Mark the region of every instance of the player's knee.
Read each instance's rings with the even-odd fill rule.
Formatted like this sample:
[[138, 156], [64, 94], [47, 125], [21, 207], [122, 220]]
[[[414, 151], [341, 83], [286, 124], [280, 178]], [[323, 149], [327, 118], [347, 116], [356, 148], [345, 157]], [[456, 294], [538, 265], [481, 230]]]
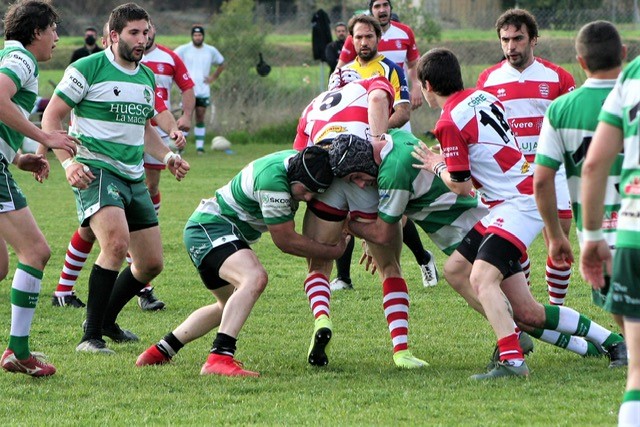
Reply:
[[267, 271], [263, 268], [256, 268], [251, 271], [246, 281], [244, 286], [247, 286], [250, 291], [256, 300], [261, 294], [262, 294], [266, 287], [268, 282], [268, 275]]

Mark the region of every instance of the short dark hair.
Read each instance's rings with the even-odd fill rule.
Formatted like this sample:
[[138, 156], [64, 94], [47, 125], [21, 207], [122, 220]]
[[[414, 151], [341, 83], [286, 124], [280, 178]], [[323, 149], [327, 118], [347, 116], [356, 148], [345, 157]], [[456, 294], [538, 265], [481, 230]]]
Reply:
[[417, 65], [417, 73], [421, 86], [425, 88], [427, 80], [436, 94], [443, 96], [447, 96], [464, 89], [464, 84], [462, 79], [461, 70], [458, 59], [453, 52], [445, 48], [435, 48], [430, 50], [421, 57]]
[[23, 46], [27, 46], [31, 44], [35, 38], [35, 30], [44, 30], [53, 25], [59, 23], [59, 15], [55, 8], [47, 1], [39, 0], [21, 0], [9, 6], [6, 12], [3, 20], [5, 33], [4, 36], [5, 40], [14, 40], [20, 42]]
[[112, 10], [109, 19], [109, 27], [110, 31], [116, 31], [119, 35], [129, 22], [141, 20], [145, 20], [149, 23], [149, 15], [143, 8], [134, 3], [127, 3], [119, 6]]
[[91, 31], [97, 33], [98, 33], [98, 31], [96, 27], [94, 26], [87, 26], [84, 31], [87, 32], [87, 31]]
[[519, 31], [523, 25], [527, 28], [527, 33], [530, 39], [537, 38], [539, 35], [537, 22], [533, 14], [524, 9], [509, 9], [502, 14], [497, 20], [495, 26], [499, 39], [500, 37], [500, 30], [511, 25], [513, 25]]
[[584, 25], [579, 31], [575, 45], [577, 54], [585, 59], [588, 70], [592, 72], [610, 70], [621, 66], [623, 58], [623, 48], [620, 35], [616, 28], [612, 23], [603, 20], [599, 20]]
[[337, 22], [334, 26], [334, 30], [335, 29], [342, 26], [346, 28], [347, 26], [347, 24], [341, 21]]
[[361, 23], [372, 27], [378, 39], [380, 39], [382, 35], [382, 29], [380, 24], [378, 20], [369, 15], [361, 14], [353, 17], [349, 20], [348, 29], [350, 35], [353, 36], [353, 31], [356, 24]]

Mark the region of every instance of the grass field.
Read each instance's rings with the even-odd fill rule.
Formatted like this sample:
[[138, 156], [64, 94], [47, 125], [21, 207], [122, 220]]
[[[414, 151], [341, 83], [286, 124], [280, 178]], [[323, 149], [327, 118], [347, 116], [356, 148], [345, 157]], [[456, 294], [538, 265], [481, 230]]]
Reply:
[[[141, 336], [138, 344], [109, 344], [118, 354], [108, 357], [75, 353], [85, 310], [52, 307], [50, 298], [58, 277], [68, 240], [77, 225], [73, 196], [55, 159], [49, 181], [41, 186], [23, 172], [15, 172], [53, 252], [46, 271], [31, 340], [32, 349], [45, 352], [58, 369], [56, 376], [38, 380], [22, 375], [0, 374], [3, 402], [0, 406], [0, 420], [7, 425], [395, 425], [615, 425], [627, 370], [609, 370], [605, 359], [584, 359], [539, 342], [527, 362], [532, 372], [528, 380], [505, 380], [488, 383], [471, 382], [468, 377], [483, 370], [493, 348], [494, 339], [488, 323], [475, 313], [441, 280], [437, 287], [426, 289], [421, 286], [418, 268], [406, 250], [402, 260], [411, 295], [410, 341], [413, 352], [431, 364], [418, 372], [397, 370], [392, 361], [390, 340], [381, 305], [380, 282], [354, 264], [353, 275], [356, 290], [333, 294], [332, 303], [334, 334], [328, 367], [312, 368], [305, 360], [313, 322], [302, 287], [306, 269], [304, 260], [279, 253], [267, 234], [254, 248], [270, 274], [270, 282], [239, 337], [237, 356], [248, 369], [260, 371], [262, 378], [239, 379], [199, 376], [215, 333], [186, 346], [169, 366], [137, 368], [133, 365], [138, 354], [178, 325], [191, 311], [213, 301], [190, 262], [182, 243], [182, 226], [201, 198], [208, 197], [250, 160], [289, 145], [234, 145], [235, 156], [210, 152], [196, 157], [192, 145], [185, 155], [193, 169], [185, 181], [179, 184], [165, 174], [161, 185], [163, 198], [160, 220], [165, 252], [165, 270], [154, 282], [157, 293], [169, 306], [162, 313], [142, 313], [132, 301], [123, 311], [118, 322]], [[590, 304], [590, 290], [575, 271], [567, 303], [611, 328], [611, 318]], [[543, 267], [546, 254], [540, 238], [532, 246], [533, 292], [542, 301], [546, 301]], [[0, 345], [6, 346], [10, 320], [10, 276], [0, 286]], [[86, 300], [88, 267], [80, 278], [77, 293]], [[441, 268], [445, 256], [438, 252], [438, 264]], [[96, 247], [87, 265], [91, 265], [98, 251]], [[424, 238], [425, 245], [435, 251], [432, 243]], [[12, 270], [16, 264], [15, 256], [11, 255]]]

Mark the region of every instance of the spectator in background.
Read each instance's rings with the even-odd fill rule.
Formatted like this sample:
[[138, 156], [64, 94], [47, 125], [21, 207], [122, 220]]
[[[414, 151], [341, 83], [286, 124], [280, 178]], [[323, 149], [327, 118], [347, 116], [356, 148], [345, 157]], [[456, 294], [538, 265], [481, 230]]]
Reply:
[[72, 63], [79, 59], [90, 55], [91, 54], [104, 50], [97, 45], [98, 36], [98, 32], [96, 28], [92, 26], [88, 26], [90, 27], [85, 28], [84, 42], [85, 42], [84, 46], [74, 51], [71, 58], [70, 63]]
[[331, 69], [331, 74], [334, 71], [338, 62], [339, 56], [348, 34], [347, 25], [343, 22], [338, 22], [334, 27], [335, 37], [336, 35], [336, 40], [328, 44], [325, 49], [325, 57], [327, 62]]
[[[412, 109], [416, 109], [422, 105], [423, 100], [416, 72], [416, 65], [420, 55], [417, 47], [412, 29], [408, 26], [392, 20], [392, 5], [390, 0], [369, 0], [369, 12], [379, 23], [382, 29], [382, 34], [379, 41], [378, 51], [383, 55], [404, 69], [410, 86], [410, 98]], [[357, 55], [352, 38], [350, 35], [345, 42], [337, 67], [341, 67], [345, 64], [355, 59]], [[403, 128], [410, 131], [410, 127]]]
[[[224, 58], [218, 50], [213, 46], [204, 43], [205, 33], [204, 27], [200, 25], [193, 25], [191, 32], [192, 43], [182, 45], [175, 49], [175, 53], [180, 57], [186, 66], [189, 73], [195, 84], [194, 90], [196, 99], [195, 106], [195, 125], [194, 132], [197, 154], [204, 154], [204, 144], [206, 131], [205, 122], [205, 115], [207, 108], [211, 104], [210, 97], [211, 90], [209, 85], [216, 81], [225, 68]], [[215, 71], [211, 75], [211, 68], [216, 65]]]

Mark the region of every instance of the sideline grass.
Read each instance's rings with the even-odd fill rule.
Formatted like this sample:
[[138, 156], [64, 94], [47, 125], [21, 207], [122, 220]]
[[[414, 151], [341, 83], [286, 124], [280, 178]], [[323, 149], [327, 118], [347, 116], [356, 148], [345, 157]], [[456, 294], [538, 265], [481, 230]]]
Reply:
[[[3, 397], [0, 418], [7, 425], [374, 425], [614, 425], [627, 370], [608, 370], [606, 360], [581, 358], [539, 342], [527, 362], [532, 371], [530, 379], [475, 383], [467, 378], [483, 369], [493, 348], [494, 337], [486, 321], [470, 310], [442, 279], [436, 288], [423, 289], [416, 264], [406, 249], [403, 254], [403, 264], [411, 295], [410, 343], [414, 353], [431, 364], [421, 371], [397, 371], [392, 362], [390, 341], [381, 306], [380, 283], [353, 264], [355, 291], [335, 293], [331, 301], [335, 333], [328, 367], [316, 370], [305, 362], [313, 324], [302, 286], [306, 271], [304, 260], [279, 253], [267, 234], [254, 248], [269, 272], [270, 282], [239, 337], [237, 357], [250, 369], [262, 372], [259, 379], [236, 379], [199, 376], [200, 367], [206, 358], [214, 333], [186, 346], [169, 366], [141, 368], [133, 366], [137, 355], [184, 320], [191, 311], [212, 301], [187, 256], [182, 243], [182, 226], [201, 198], [208, 197], [250, 160], [288, 145], [234, 145], [235, 156], [209, 152], [195, 157], [192, 145], [185, 156], [192, 164], [192, 173], [180, 184], [164, 173], [161, 186], [163, 197], [160, 218], [165, 254], [165, 271], [154, 283], [157, 293], [169, 306], [163, 313], [142, 313], [133, 301], [123, 311], [118, 322], [140, 335], [141, 343], [121, 345], [108, 343], [118, 354], [108, 357], [80, 354], [73, 351], [80, 337], [84, 310], [52, 307], [50, 297], [56, 283], [70, 235], [77, 226], [73, 198], [60, 166], [52, 156], [53, 171], [49, 182], [39, 186], [26, 173], [14, 171], [53, 252], [47, 268], [32, 335], [32, 349], [45, 352], [58, 369], [56, 376], [42, 380], [0, 372], [0, 389]], [[610, 317], [591, 305], [589, 290], [575, 271], [567, 303], [611, 328]], [[540, 238], [532, 249], [534, 292], [542, 302], [546, 300], [543, 266], [546, 256]], [[9, 332], [11, 276], [0, 286], [0, 345], [6, 346]], [[76, 291], [86, 301], [89, 266], [82, 274]], [[438, 264], [441, 268], [445, 256], [436, 251]], [[92, 265], [99, 248], [95, 248], [87, 266]], [[12, 253], [10, 276], [17, 263]], [[428, 248], [435, 250], [428, 239], [423, 239]]]

